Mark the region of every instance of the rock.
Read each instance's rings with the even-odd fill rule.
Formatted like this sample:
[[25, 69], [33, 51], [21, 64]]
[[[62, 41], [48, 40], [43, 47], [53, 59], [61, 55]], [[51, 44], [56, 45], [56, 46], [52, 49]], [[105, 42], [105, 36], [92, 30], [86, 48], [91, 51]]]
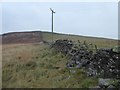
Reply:
[[71, 64], [67, 63], [67, 68], [74, 68], [73, 64]]
[[76, 64], [76, 68], [82, 68], [82, 64], [80, 62], [77, 66]]
[[90, 68], [89, 68], [87, 72], [87, 76], [93, 76], [97, 75], [97, 70]]
[[110, 83], [110, 79], [107, 79], [99, 78], [99, 82], [98, 82], [100, 87], [103, 88], [107, 88], [108, 87]]
[[76, 61], [75, 64], [77, 64], [77, 65], [82, 63], [80, 61]]
[[90, 63], [89, 60], [85, 59], [82, 59], [81, 62], [82, 66], [86, 66]]
[[55, 43], [53, 43], [52, 47], [56, 49], [56, 51], [64, 53], [66, 55], [71, 49], [73, 45], [73, 42], [69, 40], [56, 40]]
[[110, 85], [106, 88], [117, 88], [115, 86], [111, 85]]

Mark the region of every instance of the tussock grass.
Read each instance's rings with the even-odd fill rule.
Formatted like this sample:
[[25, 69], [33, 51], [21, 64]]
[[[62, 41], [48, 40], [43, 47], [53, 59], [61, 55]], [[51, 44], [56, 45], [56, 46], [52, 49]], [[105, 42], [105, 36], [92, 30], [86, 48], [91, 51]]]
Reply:
[[[20, 45], [3, 46], [4, 47], [3, 54], [3, 71], [2, 69], [3, 75], [2, 77], [3, 87], [11, 88], [9, 87], [13, 88], [18, 87], [16, 88], [34, 87], [45, 87], [43, 88], [50, 87], [57, 87], [55, 81], [57, 81], [58, 83], [57, 82], [58, 86], [60, 82], [58, 82], [63, 76], [63, 73], [59, 73], [60, 69], [65, 68], [66, 58], [67, 57], [63, 57], [61, 60], [61, 56], [64, 56], [60, 53], [56, 53], [58, 54], [53, 53], [47, 45], [42, 44], [36, 45], [37, 44], [33, 45], [25, 44], [26, 45], [18, 46]], [[9, 47], [11, 48], [8, 48]], [[25, 48], [26, 47], [28, 48]]]
[[[78, 70], [75, 71], [79, 73], [73, 74], [71, 74], [69, 70], [69, 69], [66, 68], [66, 63], [68, 59], [69, 61], [69, 57], [65, 56], [61, 53], [54, 53], [48, 46], [43, 44], [37, 45], [30, 45], [26, 44], [28, 45], [20, 46], [21, 48], [14, 48], [14, 45], [12, 48], [5, 49], [5, 46], [4, 47], [5, 50], [3, 52], [3, 68], [2, 72], [3, 72], [2, 80], [3, 84], [3, 88], [29, 88], [27, 87], [36, 88], [55, 88], [78, 87], [82, 87], [80, 86], [81, 82], [81, 78], [83, 82], [84, 73], [82, 71]], [[24, 53], [26, 53], [29, 52], [29, 58], [27, 59], [28, 56], [24, 56]], [[24, 47], [29, 47], [29, 49], [28, 49]], [[23, 49], [23, 52], [22, 54], [21, 52], [22, 52]], [[10, 52], [11, 50], [11, 53], [7, 53]], [[15, 46], [16, 47], [17, 47], [17, 45]], [[26, 55], [28, 55], [27, 53]], [[12, 57], [13, 56], [15, 57]]]
[[[70, 73], [70, 70], [66, 68], [66, 63], [69, 59], [69, 57], [65, 56], [61, 53], [56, 52], [53, 50], [49, 48], [49, 46], [43, 43], [39, 43], [41, 44], [19, 44], [3, 45], [2, 50], [2, 74], [2, 84], [3, 88], [83, 88], [92, 87], [96, 85], [97, 85], [97, 79], [96, 77], [88, 78], [85, 74], [83, 69], [75, 69], [75, 72], [77, 73]], [[113, 40], [104, 39], [94, 38], [74, 36], [66, 35], [54, 34], [54, 40], [59, 39], [70, 39], [75, 41], [79, 40], [82, 41], [86, 41], [86, 42], [95, 44], [99, 47], [112, 47], [117, 45], [117, 41]], [[43, 39], [49, 42], [51, 41], [51, 35], [48, 33], [43, 33]]]
[[[91, 43], [95, 45], [97, 45], [98, 48], [103, 47], [103, 48], [107, 47], [108, 48], [116, 46], [118, 46], [118, 40], [103, 38], [91, 37], [87, 36], [89, 37], [83, 36], [74, 35], [66, 34], [62, 34], [54, 33], [53, 35], [53, 39], [54, 41], [60, 39], [67, 39], [72, 40], [76, 42], [78, 41], [78, 40], [82, 42], [86, 41], [87, 43]], [[43, 32], [43, 40], [50, 42], [52, 41], [52, 37], [51, 33], [47, 32]]]

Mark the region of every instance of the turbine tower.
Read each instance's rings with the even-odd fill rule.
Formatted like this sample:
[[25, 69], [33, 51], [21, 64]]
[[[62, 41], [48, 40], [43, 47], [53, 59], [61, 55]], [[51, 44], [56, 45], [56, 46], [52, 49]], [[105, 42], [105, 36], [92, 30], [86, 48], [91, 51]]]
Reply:
[[52, 32], [52, 44], [53, 42], [53, 14], [55, 14], [55, 12], [51, 7], [50, 9], [52, 13], [52, 28], [51, 26]]

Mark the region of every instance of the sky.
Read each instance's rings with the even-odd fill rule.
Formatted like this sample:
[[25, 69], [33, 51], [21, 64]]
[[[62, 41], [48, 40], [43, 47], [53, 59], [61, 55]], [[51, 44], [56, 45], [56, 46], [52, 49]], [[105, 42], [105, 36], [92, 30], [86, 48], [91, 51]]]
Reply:
[[2, 3], [2, 31], [1, 33], [13, 32], [30, 31], [47, 31], [51, 32], [51, 12], [49, 8], [53, 8], [56, 12], [54, 15], [54, 32], [79, 35], [87, 36], [100, 37], [116, 39], [118, 38], [118, 6], [116, 2], [31, 2], [5, 2], [7, 3]]

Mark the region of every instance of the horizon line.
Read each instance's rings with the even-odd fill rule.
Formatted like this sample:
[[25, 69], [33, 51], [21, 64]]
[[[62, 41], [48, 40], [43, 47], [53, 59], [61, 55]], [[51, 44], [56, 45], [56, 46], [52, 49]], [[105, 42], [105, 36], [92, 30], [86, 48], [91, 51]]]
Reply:
[[[25, 31], [12, 31], [4, 32], [0, 33], [0, 35], [2, 35], [12, 33], [16, 33], [29, 32], [47, 32], [52, 33], [52, 32], [52, 31], [50, 32], [51, 31], [47, 31], [51, 29], [46, 29], [42, 30], [38, 29], [25, 29], [27, 30], [23, 29]], [[72, 33], [58, 32], [53, 32], [53, 33], [61, 34], [73, 35], [80, 36], [88, 37], [92, 37], [95, 38], [93, 37], [98, 38], [111, 39], [115, 40], [119, 40], [119, 37], [117, 38], [104, 37], [100, 36], [86, 35], [87, 36], [84, 35]], [[34, 31], [31, 31], [32, 30]]]

